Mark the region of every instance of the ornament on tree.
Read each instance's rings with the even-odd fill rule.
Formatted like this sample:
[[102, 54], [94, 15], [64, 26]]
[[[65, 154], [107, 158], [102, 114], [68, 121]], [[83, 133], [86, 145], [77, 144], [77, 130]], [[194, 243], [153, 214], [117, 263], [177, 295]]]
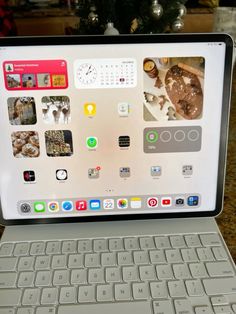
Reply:
[[104, 34], [105, 35], [119, 35], [119, 31], [115, 28], [113, 23], [112, 22], [108, 22], [106, 26], [106, 28]]
[[172, 30], [175, 32], [181, 32], [179, 31], [183, 30], [184, 26], [184, 22], [182, 18], [186, 15], [187, 11], [186, 7], [182, 4], [179, 3], [179, 13], [177, 18], [172, 24]]
[[163, 13], [163, 9], [161, 5], [158, 2], [158, 0], [152, 0], [152, 4], [150, 9], [150, 13], [152, 18], [157, 20], [161, 18], [159, 17], [161, 17]]
[[91, 6], [90, 8], [90, 12], [88, 16], [88, 23], [93, 25], [98, 24], [99, 20], [98, 15], [96, 12], [96, 8], [95, 6]]

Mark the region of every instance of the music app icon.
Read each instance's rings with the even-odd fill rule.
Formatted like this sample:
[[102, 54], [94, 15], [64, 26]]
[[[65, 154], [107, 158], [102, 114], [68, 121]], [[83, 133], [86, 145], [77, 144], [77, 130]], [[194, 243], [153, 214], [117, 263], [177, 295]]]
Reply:
[[76, 200], [75, 206], [76, 204], [75, 209], [79, 211], [82, 210], [86, 210], [87, 208], [87, 201], [85, 200], [78, 200], [77, 202]]

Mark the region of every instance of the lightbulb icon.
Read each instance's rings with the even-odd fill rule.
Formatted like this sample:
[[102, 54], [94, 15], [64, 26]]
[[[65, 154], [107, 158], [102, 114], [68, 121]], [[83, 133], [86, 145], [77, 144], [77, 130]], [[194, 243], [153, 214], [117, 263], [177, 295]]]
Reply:
[[94, 103], [88, 103], [84, 104], [84, 113], [86, 116], [90, 116], [91, 117], [95, 115], [96, 113], [96, 104]]

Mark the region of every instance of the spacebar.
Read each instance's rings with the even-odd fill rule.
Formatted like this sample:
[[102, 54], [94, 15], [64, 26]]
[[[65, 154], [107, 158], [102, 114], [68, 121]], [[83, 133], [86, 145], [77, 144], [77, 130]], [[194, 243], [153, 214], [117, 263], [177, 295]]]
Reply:
[[83, 305], [85, 304], [75, 305], [59, 306], [58, 309], [58, 314], [92, 314], [96, 314], [100, 313], [105, 314], [119, 314], [123, 313], [150, 314], [152, 313], [151, 308], [150, 302], [145, 302], [142, 301], [138, 302], [134, 302], [116, 303], [98, 304], [100, 303], [94, 304], [89, 304]]

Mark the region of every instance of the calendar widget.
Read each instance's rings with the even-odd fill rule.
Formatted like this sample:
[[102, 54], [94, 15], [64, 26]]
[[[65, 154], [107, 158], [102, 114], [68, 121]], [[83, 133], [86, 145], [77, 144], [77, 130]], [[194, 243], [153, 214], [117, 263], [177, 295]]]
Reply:
[[79, 89], [104, 88], [132, 88], [136, 86], [137, 82], [137, 67], [135, 59], [125, 58], [115, 58], [113, 59], [79, 59], [74, 62], [74, 73], [75, 87]]

